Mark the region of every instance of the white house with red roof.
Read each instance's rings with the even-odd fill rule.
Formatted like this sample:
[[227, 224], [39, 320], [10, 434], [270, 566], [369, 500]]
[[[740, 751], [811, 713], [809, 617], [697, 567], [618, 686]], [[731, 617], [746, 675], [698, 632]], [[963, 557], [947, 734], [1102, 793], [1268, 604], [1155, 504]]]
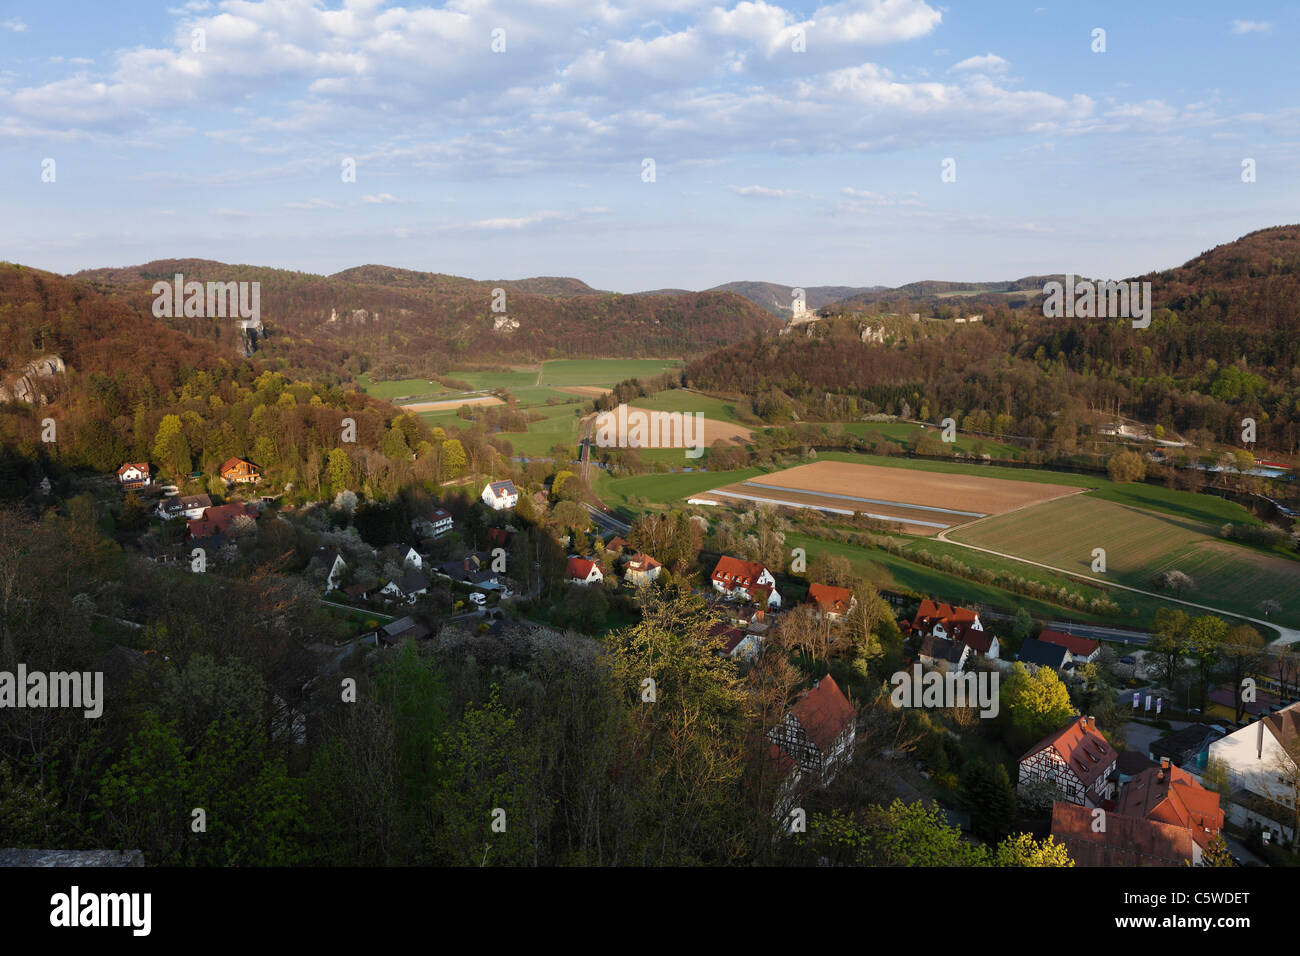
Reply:
[[1037, 743], [1019, 761], [1018, 792], [1022, 793], [1035, 784], [1050, 784], [1060, 791], [1063, 800], [1087, 807], [1095, 807], [1115, 796], [1118, 753], [1099, 732], [1093, 717], [1078, 717], [1062, 728]]
[[566, 582], [585, 586], [603, 581], [603, 574], [598, 564], [591, 560], [575, 556], [568, 559], [565, 578]]
[[485, 486], [481, 496], [482, 501], [495, 510], [505, 510], [514, 508], [517, 504], [518, 498], [518, 492], [516, 487], [510, 479], [500, 481], [490, 482]]
[[1044, 629], [1038, 636], [1039, 641], [1065, 648], [1070, 654], [1070, 661], [1076, 664], [1083, 664], [1095, 660], [1101, 650], [1101, 644], [1097, 641], [1073, 635], [1067, 632], [1050, 629]]
[[127, 490], [132, 490], [147, 487], [152, 484], [151, 468], [148, 462], [140, 462], [138, 463], [125, 463], [118, 469], [117, 476], [123, 488]]
[[809, 775], [822, 784], [829, 782], [853, 754], [856, 730], [856, 711], [828, 672], [787, 713], [781, 723], [769, 730], [767, 736], [795, 761], [801, 773]]
[[716, 591], [729, 599], [738, 600], [752, 600], [770, 607], [781, 607], [781, 601], [774, 575], [760, 563], [747, 561], [723, 555], [719, 560], [711, 576], [711, 580]]
[[651, 556], [639, 552], [627, 561], [624, 570], [624, 581], [636, 587], [646, 586], [653, 583], [658, 577], [662, 568], [661, 564]]
[[997, 660], [1000, 651], [997, 638], [985, 629], [978, 613], [970, 609], [922, 598], [917, 612], [910, 626], [912, 632], [925, 637], [938, 637], [964, 644], [973, 652]]
[[851, 589], [813, 582], [809, 588], [806, 603], [813, 608], [815, 615], [838, 623], [856, 607], [856, 599]]

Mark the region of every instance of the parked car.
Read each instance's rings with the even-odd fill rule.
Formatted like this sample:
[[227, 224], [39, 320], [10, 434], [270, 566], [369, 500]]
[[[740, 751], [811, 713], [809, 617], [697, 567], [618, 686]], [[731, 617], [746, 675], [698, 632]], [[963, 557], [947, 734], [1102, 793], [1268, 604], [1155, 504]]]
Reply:
[[486, 602], [486, 596], [480, 592], [472, 592], [469, 596], [469, 600], [476, 605], [480, 607], [484, 606]]
[[1119, 663], [1127, 665], [1136, 665], [1136, 660], [1133, 656], [1129, 655], [1123, 657], [1119, 659]]

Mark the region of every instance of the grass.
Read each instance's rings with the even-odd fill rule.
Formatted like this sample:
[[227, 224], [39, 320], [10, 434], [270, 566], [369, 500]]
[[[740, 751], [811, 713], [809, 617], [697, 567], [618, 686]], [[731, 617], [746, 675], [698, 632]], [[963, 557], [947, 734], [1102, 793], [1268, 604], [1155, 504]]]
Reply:
[[553, 360], [542, 363], [540, 378], [536, 380], [536, 384], [556, 386], [612, 386], [621, 381], [633, 378], [652, 378], [666, 371], [674, 371], [680, 368], [681, 362], [669, 359], [583, 359], [579, 360]]
[[[596, 492], [608, 506], [638, 512], [646, 509], [630, 504], [633, 498], [646, 498], [653, 502], [674, 506], [683, 504], [686, 497], [734, 482], [748, 479], [764, 473], [761, 468], [749, 468], [734, 471], [651, 474], [612, 479], [602, 474], [596, 481]], [[680, 450], [670, 450], [676, 453], [680, 455]]]
[[834, 555], [845, 557], [857, 575], [880, 588], [912, 592], [967, 604], [984, 604], [1010, 610], [1022, 605], [1030, 614], [1043, 619], [1058, 619], [1064, 617], [1099, 622], [1134, 624], [1131, 616], [1101, 617], [1025, 596], [995, 586], [982, 584], [875, 549], [866, 549], [853, 545], [823, 540], [799, 533], [786, 533], [786, 546], [805, 548], [810, 564], [819, 558]]
[[[1300, 562], [1217, 538], [1214, 526], [1183, 516], [1177, 517], [1089, 495], [1048, 502], [1016, 512], [987, 519], [950, 533], [951, 539], [1016, 555], [1056, 567], [1091, 575], [1092, 549], [1106, 550], [1107, 578], [1132, 587], [1149, 589], [1152, 574], [1175, 569], [1191, 575], [1195, 586], [1179, 597], [1231, 613], [1259, 617], [1259, 603], [1265, 599], [1279, 600], [1283, 609], [1273, 617], [1282, 625], [1300, 625]], [[968, 551], [972, 559], [985, 557]]]
[[[845, 432], [859, 436], [872, 433], [877, 433], [908, 448], [912, 447], [912, 437], [921, 427], [905, 422], [850, 422], [842, 426]], [[973, 454], [976, 445], [982, 442], [985, 453], [1004, 458], [1020, 459], [1023, 455], [1024, 449], [990, 439], [982, 439], [976, 436], [970, 436], [959, 432], [953, 445], [959, 451]], [[927, 429], [933, 434], [935, 429]]]
[[408, 379], [374, 382], [364, 373], [358, 379], [365, 393], [379, 399], [390, 400], [397, 398], [424, 398], [437, 396], [444, 391], [440, 384], [423, 379]]
[[638, 398], [631, 403], [638, 407], [654, 411], [702, 413], [709, 418], [727, 422], [740, 423], [734, 404], [726, 401], [683, 389], [673, 389], [659, 392], [651, 396]]

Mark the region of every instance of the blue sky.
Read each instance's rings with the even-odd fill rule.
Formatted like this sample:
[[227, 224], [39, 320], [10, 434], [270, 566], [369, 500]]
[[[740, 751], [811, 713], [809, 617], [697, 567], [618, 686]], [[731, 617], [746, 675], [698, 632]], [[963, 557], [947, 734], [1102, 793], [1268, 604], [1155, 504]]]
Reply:
[[[1212, 246], [1269, 225], [1300, 221], [1300, 124], [1295, 65], [1300, 10], [1283, 2], [949, 3], [897, 0], [786, 3], [673, 0], [475, 0], [427, 5], [376, 0], [134, 0], [110, 4], [0, 3], [0, 174], [0, 258], [60, 272], [175, 257], [203, 257], [324, 273], [371, 262], [486, 279], [568, 274], [622, 292], [758, 279], [804, 286], [897, 284], [926, 278], [990, 280], [1061, 271], [1117, 278], [1177, 264]], [[1241, 161], [1255, 159], [1258, 180], [1242, 183]], [[941, 182], [943, 159], [956, 159], [956, 182]], [[343, 159], [356, 160], [356, 182], [342, 181]], [[1105, 53], [1092, 52], [1094, 28], [1105, 29]], [[655, 160], [655, 182], [642, 181], [643, 159]], [[492, 52], [493, 30], [504, 29], [505, 51]], [[54, 159], [54, 182], [41, 181], [44, 160]]]

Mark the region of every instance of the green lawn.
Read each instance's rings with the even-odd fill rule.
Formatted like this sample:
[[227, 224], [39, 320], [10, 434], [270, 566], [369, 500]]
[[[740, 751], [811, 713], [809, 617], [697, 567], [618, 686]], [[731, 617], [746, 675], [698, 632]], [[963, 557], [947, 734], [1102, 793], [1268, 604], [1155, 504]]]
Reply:
[[[843, 431], [859, 436], [871, 433], [877, 433], [908, 448], [912, 447], [912, 437], [921, 426], [900, 422], [852, 422], [843, 424]], [[958, 432], [953, 446], [958, 450], [965, 453], [973, 453], [976, 445], [982, 441], [985, 453], [999, 457], [1017, 459], [1023, 456], [1024, 449], [990, 439], [983, 439]]]
[[364, 374], [357, 379], [367, 394], [379, 399], [390, 400], [397, 398], [420, 398], [435, 397], [444, 391], [440, 384], [423, 379], [408, 379], [374, 382]]
[[659, 392], [653, 395], [636, 399], [632, 404], [638, 407], [654, 411], [702, 413], [708, 418], [730, 422], [739, 422], [733, 403], [684, 389], [673, 389]]
[[553, 360], [542, 363], [540, 380], [535, 380], [537, 384], [555, 386], [611, 386], [628, 379], [654, 377], [666, 371], [675, 371], [682, 365], [678, 360], [663, 359], [581, 359], [577, 360]]
[[1190, 575], [1195, 585], [1179, 597], [1237, 614], [1262, 617], [1258, 604], [1265, 599], [1279, 600], [1283, 610], [1273, 617], [1282, 625], [1300, 626], [1300, 561], [1217, 538], [1214, 525], [1087, 495], [1043, 503], [1023, 510], [977, 522], [948, 535], [954, 540], [1013, 554], [1067, 570], [1092, 575], [1092, 549], [1101, 548], [1106, 551], [1107, 578], [1128, 586], [1148, 589], [1152, 574], [1176, 569]]
[[[748, 479], [764, 473], [762, 469], [749, 468], [733, 471], [650, 474], [614, 479], [601, 474], [596, 480], [596, 492], [610, 508], [626, 508], [637, 513], [643, 509], [629, 505], [630, 499], [642, 497], [674, 507], [682, 505], [686, 497], [734, 482]], [[680, 449], [666, 449], [675, 454], [680, 455]]]

